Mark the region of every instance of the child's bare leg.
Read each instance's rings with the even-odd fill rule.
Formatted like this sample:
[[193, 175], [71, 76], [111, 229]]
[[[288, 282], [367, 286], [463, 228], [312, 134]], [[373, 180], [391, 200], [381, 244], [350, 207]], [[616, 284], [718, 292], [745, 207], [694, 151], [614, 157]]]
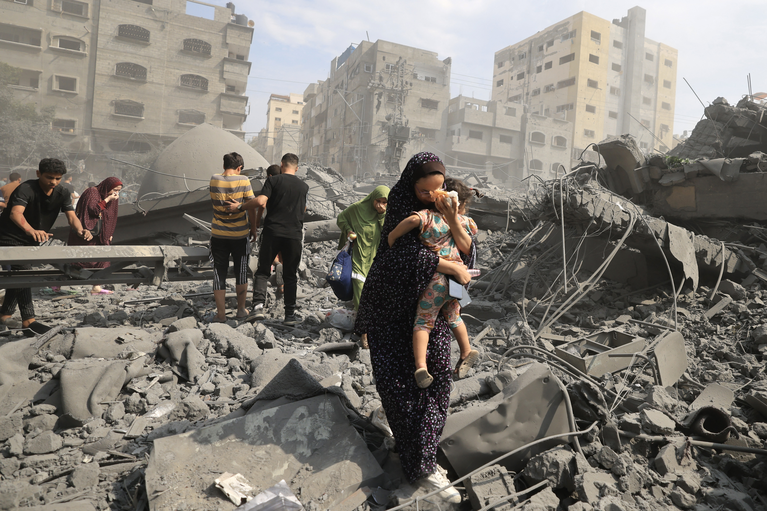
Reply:
[[464, 322], [461, 322], [459, 325], [452, 329], [452, 331], [456, 339], [459, 346], [460, 352], [460, 358], [463, 359], [467, 357], [472, 350], [470, 343], [469, 338], [468, 332]]
[[426, 358], [429, 336], [429, 332], [422, 330], [415, 330], [413, 333], [413, 349], [415, 360], [415, 369], [427, 368]]

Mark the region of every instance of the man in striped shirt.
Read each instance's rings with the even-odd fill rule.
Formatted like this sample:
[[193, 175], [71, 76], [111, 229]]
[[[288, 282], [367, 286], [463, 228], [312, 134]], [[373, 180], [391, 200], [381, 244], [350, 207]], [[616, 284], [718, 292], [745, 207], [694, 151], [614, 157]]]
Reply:
[[225, 305], [226, 281], [230, 255], [234, 262], [234, 268], [238, 311], [236, 317], [241, 320], [249, 315], [245, 308], [247, 289], [247, 263], [249, 252], [249, 238], [254, 239], [256, 232], [256, 215], [243, 211], [227, 212], [226, 201], [232, 200], [243, 202], [255, 197], [248, 178], [240, 175], [244, 165], [243, 157], [234, 151], [223, 156], [223, 173], [212, 176], [210, 183], [210, 194], [213, 207], [213, 218], [211, 226], [210, 257], [214, 267], [214, 281], [213, 286], [217, 312], [212, 322], [226, 322]]

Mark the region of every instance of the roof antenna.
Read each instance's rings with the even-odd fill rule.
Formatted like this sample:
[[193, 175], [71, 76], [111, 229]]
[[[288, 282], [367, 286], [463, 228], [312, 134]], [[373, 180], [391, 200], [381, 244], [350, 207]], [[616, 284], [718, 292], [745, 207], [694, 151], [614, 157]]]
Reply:
[[366, 31], [367, 40], [370, 42], [369, 34], [367, 30]]

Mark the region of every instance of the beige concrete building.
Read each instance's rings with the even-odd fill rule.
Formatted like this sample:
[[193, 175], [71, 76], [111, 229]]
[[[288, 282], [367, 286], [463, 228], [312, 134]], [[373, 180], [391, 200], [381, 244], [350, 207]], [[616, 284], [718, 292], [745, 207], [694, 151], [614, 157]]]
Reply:
[[[163, 144], [169, 143], [199, 124], [210, 123], [243, 138], [242, 126], [248, 114], [245, 92], [251, 64], [248, 59], [253, 32], [245, 16], [235, 14], [232, 7], [220, 7], [192, 0], [101, 0], [97, 1], [63, 0], [7, 0], [0, 3], [0, 60], [24, 70], [15, 88], [20, 100], [57, 109], [52, 128], [70, 139], [71, 159], [85, 159], [89, 172], [100, 174], [111, 166], [104, 157], [126, 153], [146, 153]], [[200, 15], [187, 14], [195, 9], [199, 9]]]
[[451, 58], [440, 60], [437, 53], [385, 41], [379, 40], [375, 42], [363, 41], [358, 45], [353, 45], [331, 62], [329, 79], [311, 85], [305, 90], [300, 149], [302, 160], [317, 162], [334, 168], [347, 177], [359, 178], [379, 172], [398, 173], [404, 163], [411, 155], [423, 150], [442, 151], [445, 134], [451, 65]]
[[586, 12], [581, 12], [541, 31], [528, 38], [495, 53], [493, 100], [523, 104], [527, 112], [541, 116], [563, 119], [571, 122], [572, 130], [569, 140], [571, 148], [571, 160], [576, 160], [585, 148], [611, 135], [631, 134], [636, 137], [642, 150], [667, 152], [672, 146], [672, 140], [677, 70], [677, 50], [645, 37], [646, 10], [634, 6], [624, 18], [610, 22]]
[[271, 94], [267, 104], [267, 127], [261, 130], [254, 146], [269, 162], [278, 163], [282, 155], [286, 153], [300, 154], [300, 131], [304, 98], [302, 94], [290, 93], [286, 95]]

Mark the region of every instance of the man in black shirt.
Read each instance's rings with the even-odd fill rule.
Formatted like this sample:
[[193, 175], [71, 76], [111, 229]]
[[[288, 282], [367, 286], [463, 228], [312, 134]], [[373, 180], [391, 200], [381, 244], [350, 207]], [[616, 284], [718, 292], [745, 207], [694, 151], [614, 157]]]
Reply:
[[[2, 255], [2, 247], [25, 246], [37, 246], [51, 238], [52, 234], [48, 232], [56, 221], [59, 212], [64, 212], [69, 222], [70, 227], [86, 240], [92, 239], [91, 233], [83, 228], [74, 211], [69, 191], [60, 185], [62, 177], [66, 172], [66, 165], [58, 159], [47, 158], [40, 161], [36, 180], [29, 180], [18, 186], [7, 201], [7, 206], [0, 215], [0, 260], [4, 259]], [[7, 289], [0, 312], [0, 325], [26, 328], [25, 333], [30, 336], [47, 332], [51, 328], [36, 321], [30, 288]], [[18, 304], [22, 318], [21, 326], [11, 318]], [[30, 265], [12, 265], [12, 270], [25, 270], [32, 269]]]
[[230, 211], [241, 209], [250, 210], [268, 207], [268, 214], [264, 220], [261, 244], [258, 257], [258, 267], [254, 276], [253, 312], [248, 320], [253, 321], [265, 319], [264, 305], [266, 301], [267, 282], [271, 274], [271, 266], [277, 254], [282, 253], [283, 267], [285, 316], [284, 324], [290, 326], [297, 324], [298, 320], [295, 314], [299, 263], [301, 259], [303, 232], [303, 220], [309, 188], [307, 184], [295, 175], [298, 168], [298, 158], [295, 154], [287, 153], [281, 159], [281, 174], [269, 177], [265, 182], [260, 194], [255, 198], [242, 204], [233, 201], [229, 203]]

